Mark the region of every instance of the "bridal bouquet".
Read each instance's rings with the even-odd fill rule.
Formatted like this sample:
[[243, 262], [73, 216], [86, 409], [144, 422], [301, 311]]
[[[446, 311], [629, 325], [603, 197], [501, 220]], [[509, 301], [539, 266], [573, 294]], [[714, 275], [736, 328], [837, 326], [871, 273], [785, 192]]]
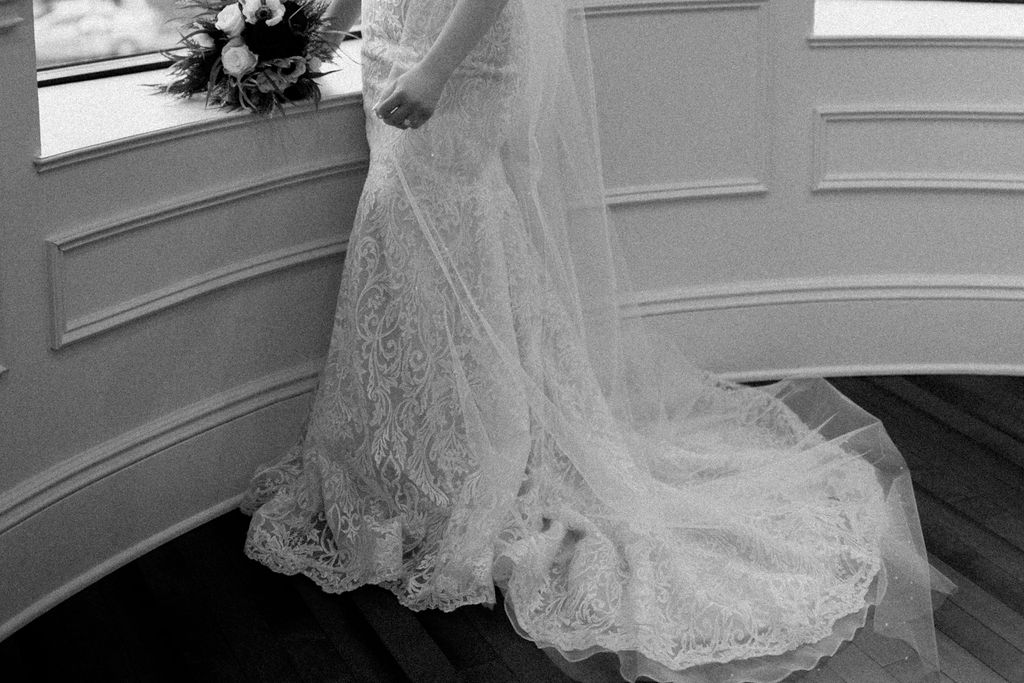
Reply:
[[234, 109], [245, 108], [265, 116], [286, 102], [307, 99], [319, 102], [321, 89], [314, 79], [322, 76], [321, 65], [333, 56], [334, 46], [328, 39], [329, 23], [323, 16], [328, 3], [318, 0], [187, 0], [183, 5], [199, 12], [183, 34], [179, 45], [165, 54], [175, 61], [170, 69], [177, 76], [171, 83], [159, 87], [166, 92], [186, 98], [206, 91], [208, 104]]

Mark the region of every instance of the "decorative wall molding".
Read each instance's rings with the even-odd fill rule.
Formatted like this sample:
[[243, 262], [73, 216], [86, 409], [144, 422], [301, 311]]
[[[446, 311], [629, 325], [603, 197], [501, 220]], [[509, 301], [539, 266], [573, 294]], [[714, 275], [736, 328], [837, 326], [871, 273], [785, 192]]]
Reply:
[[[623, 304], [630, 315], [646, 317], [805, 304], [833, 305], [837, 303], [893, 300], [924, 301], [1014, 302], [1024, 304], [1024, 277], [1010, 276], [916, 274], [912, 275], [872, 275], [841, 277], [799, 278], [742, 282], [664, 290], [638, 292]], [[767, 367], [719, 373], [726, 379], [739, 382], [776, 380], [780, 378], [915, 374], [983, 374], [1024, 376], [1024, 355], [1019, 362], [999, 363], [972, 360], [949, 362], [885, 362]]]
[[813, 303], [828, 304], [839, 302], [893, 300], [933, 300], [1024, 301], [1024, 277], [970, 275], [877, 275], [812, 278], [793, 278], [689, 287], [667, 290], [638, 292], [622, 302], [630, 315], [644, 317], [718, 310]]
[[817, 108], [813, 129], [812, 191], [928, 189], [943, 190], [964, 190], [1010, 192], [1024, 192], [1024, 173], [997, 175], [977, 173], [906, 173], [890, 172], [883, 169], [866, 173], [836, 173], [829, 170], [829, 144], [827, 130], [830, 125], [840, 122], [863, 122], [867, 123], [913, 121], [929, 122], [942, 121], [955, 121], [963, 123], [1005, 121], [1020, 123], [1024, 133], [1024, 109], [884, 108]]
[[711, 183], [694, 182], [690, 183], [656, 184], [629, 186], [612, 188], [605, 192], [605, 203], [610, 207], [665, 201], [709, 197], [734, 196], [764, 194], [768, 192], [768, 187], [756, 178], [741, 178]]
[[69, 344], [94, 336], [217, 290], [277, 271], [343, 254], [348, 242], [343, 238], [327, 237], [267, 253], [192, 277], [162, 288], [71, 320], [66, 320], [63, 304], [63, 295], [57, 293], [54, 298], [53, 321], [53, 349], [57, 350]]
[[317, 359], [263, 377], [205, 399], [173, 412], [78, 454], [0, 494], [0, 535], [45, 508], [118, 471], [140, 462], [167, 448], [275, 403], [310, 392], [315, 388], [324, 361]]
[[197, 194], [181, 200], [175, 200], [134, 215], [103, 222], [58, 234], [47, 238], [46, 242], [65, 254], [80, 247], [127, 232], [149, 227], [165, 221], [281, 189], [335, 175], [345, 175], [367, 170], [369, 162], [367, 158], [293, 168], [255, 182], [243, 182], [207, 193]]
[[784, 367], [755, 370], [717, 373], [721, 378], [735, 382], [754, 382], [775, 381], [781, 378], [800, 378], [917, 375], [930, 374], [1024, 376], [1024, 361], [1018, 364], [954, 363], [893, 363], [808, 366], [789, 368]]
[[946, 36], [942, 35], [928, 36], [856, 35], [833, 35], [829, 36], [809, 36], [806, 43], [812, 48], [952, 48], [1024, 48], [1024, 38], [1017, 37], [972, 36]]
[[751, 10], [758, 12], [756, 63], [758, 70], [758, 84], [761, 113], [753, 112], [758, 140], [762, 148], [751, 177], [716, 179], [685, 180], [679, 182], [630, 185], [606, 188], [605, 201], [609, 207], [669, 201], [715, 197], [766, 194], [768, 190], [766, 181], [771, 165], [768, 125], [770, 106], [768, 47], [768, 12], [759, 12], [767, 6], [769, 0], [629, 0], [612, 0], [604, 2], [598, 0], [585, 7], [586, 17], [593, 18], [664, 13]]
[[[243, 111], [223, 115], [222, 116], [127, 137], [62, 153], [36, 158], [34, 162], [37, 172], [42, 173], [76, 164], [87, 162], [141, 148], [168, 143], [172, 141], [220, 130], [250, 125], [258, 125], [259, 118]], [[309, 103], [298, 103], [289, 108], [288, 116], [307, 116], [319, 111], [353, 107], [362, 108], [362, 97], [360, 93], [351, 93], [323, 100], [317, 105]]]
[[584, 12], [587, 17], [673, 12], [759, 9], [766, 4], [769, 0], [651, 0], [629, 1], [613, 0], [609, 2], [592, 2], [585, 5]]
[[51, 237], [46, 240], [49, 262], [52, 321], [52, 348], [57, 349], [228, 286], [270, 273], [342, 254], [346, 246], [346, 239], [339, 237], [326, 237], [263, 254], [185, 279], [162, 288], [70, 320], [67, 316], [65, 262], [76, 249], [137, 230], [145, 229], [166, 221], [250, 197], [333, 176], [354, 174], [366, 170], [368, 160], [359, 160], [311, 167], [290, 172], [256, 183], [238, 186], [163, 206], [144, 214], [97, 225]]

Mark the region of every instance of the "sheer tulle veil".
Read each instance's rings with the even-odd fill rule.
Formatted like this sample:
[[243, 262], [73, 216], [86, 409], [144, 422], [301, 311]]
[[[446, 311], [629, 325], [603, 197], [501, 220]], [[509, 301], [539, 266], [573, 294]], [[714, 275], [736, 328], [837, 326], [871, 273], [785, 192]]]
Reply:
[[[605, 208], [593, 78], [584, 5], [580, 0], [523, 0], [529, 45], [524, 94], [504, 161], [545, 273], [565, 299], [565, 310], [579, 312], [578, 328], [613, 423], [600, 437], [584, 431], [527, 376], [519, 376], [532, 407], [601, 503], [605, 517], [658, 534], [735, 535], [744, 515], [762, 516], [761, 502], [812, 486], [852, 462], [867, 463], [881, 493], [873, 522], [878, 568], [864, 596], [865, 608], [836, 620], [830, 634], [794, 649], [748, 659], [707, 656], [707, 662], [679, 670], [638, 650], [616, 652], [621, 676], [698, 682], [775, 680], [831, 654], [861, 626], [906, 644], [901, 676], [930, 680], [938, 669], [932, 601], [953, 589], [948, 581], [928, 566], [908, 469], [880, 423], [821, 380], [790, 380], [757, 390], [731, 385], [693, 367], [671, 342], [652, 334], [628, 303], [636, 300], [616, 233]], [[754, 433], [749, 448], [774, 450], [773, 456], [751, 455], [749, 466], [741, 453], [716, 462], [716, 445], [701, 451], [706, 432], [747, 431]], [[538, 638], [512, 613], [512, 619], [525, 636], [540, 640], [559, 660], [578, 661], [615, 648], [597, 642], [574, 651]], [[770, 553], [792, 541], [763, 528], [751, 546]], [[577, 678], [593, 681], [600, 677], [597, 657], [577, 668]], [[735, 450], [749, 435], [723, 442]], [[680, 461], [668, 463], [680, 451], [686, 454]]]
[[[655, 337], [629, 302], [637, 300], [605, 202], [585, 8], [577, 0], [510, 0], [496, 26], [448, 83], [435, 116], [419, 130], [401, 131], [368, 117], [371, 167], [349, 246], [332, 343], [303, 442], [281, 462], [259, 471], [245, 507], [255, 512], [246, 551], [278, 571], [306, 574], [330, 592], [379, 582], [414, 609], [492, 602], [499, 587], [512, 624], [580, 681], [653, 679], [689, 683], [776, 682], [833, 654], [862, 627], [889, 640], [886, 665], [899, 667], [900, 680], [928, 679], [938, 671], [931, 593], [951, 586], [928, 566], [907, 466], [880, 424], [822, 380], [792, 380], [756, 389], [726, 382], [696, 368], [667, 340]], [[395, 69], [408, 69], [427, 50], [455, 0], [364, 0], [363, 89], [370, 107]]]

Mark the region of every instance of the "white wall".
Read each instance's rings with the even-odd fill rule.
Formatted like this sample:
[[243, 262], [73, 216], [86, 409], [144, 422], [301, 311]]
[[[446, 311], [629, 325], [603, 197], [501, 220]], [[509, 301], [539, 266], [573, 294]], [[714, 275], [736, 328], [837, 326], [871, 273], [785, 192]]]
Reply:
[[[1024, 78], [1006, 76], [1024, 73], [1024, 41], [1014, 38], [813, 36], [813, 0], [599, 0], [589, 13], [610, 213], [624, 234], [640, 285], [639, 308], [702, 365], [742, 379], [814, 374], [954, 371], [1024, 373]], [[39, 134], [28, 22], [0, 33], [0, 172], [0, 366], [0, 514], [0, 637], [120, 563], [234, 505], [254, 464], [275, 458], [296, 438], [327, 339], [344, 242], [367, 161], [360, 104], [354, 97], [269, 122], [220, 116], [36, 161]], [[31, 15], [29, 0], [0, 3], [0, 18]]]
[[623, 230], [642, 289], [639, 306], [702, 365], [738, 378], [767, 378], [785, 375], [909, 372], [1022, 372], [1024, 322], [1024, 80], [1009, 75], [1024, 73], [1024, 39], [979, 37], [813, 36], [814, 2], [764, 0], [609, 0], [596, 4], [589, 14], [606, 174], [613, 218]]
[[814, 34], [819, 35], [919, 35], [1024, 36], [1024, 6], [1003, 3], [964, 2], [913, 0], [815, 0]]

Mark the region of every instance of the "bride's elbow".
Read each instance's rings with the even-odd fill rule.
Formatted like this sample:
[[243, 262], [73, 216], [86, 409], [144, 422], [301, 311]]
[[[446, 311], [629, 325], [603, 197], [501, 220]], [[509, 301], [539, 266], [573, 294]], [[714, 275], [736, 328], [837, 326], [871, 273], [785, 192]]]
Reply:
[[359, 21], [361, 13], [361, 0], [331, 0], [324, 14], [324, 18], [329, 20], [332, 30], [343, 32], [347, 32]]

